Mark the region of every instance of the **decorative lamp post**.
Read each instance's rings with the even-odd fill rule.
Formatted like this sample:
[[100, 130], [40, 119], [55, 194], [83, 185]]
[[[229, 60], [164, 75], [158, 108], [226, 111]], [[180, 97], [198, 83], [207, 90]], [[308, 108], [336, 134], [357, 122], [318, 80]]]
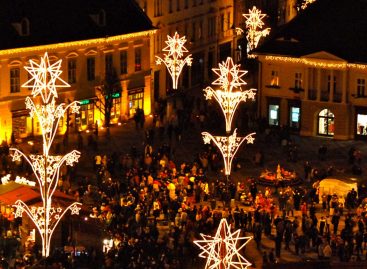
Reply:
[[192, 58], [190, 53], [185, 59], [180, 59], [183, 57], [183, 53], [188, 52], [184, 45], [186, 42], [185, 36], [180, 38], [178, 33], [176, 31], [173, 37], [167, 35], [168, 40], [164, 42], [168, 45], [162, 50], [168, 52], [168, 54], [164, 54], [164, 58], [158, 57], [160, 56], [156, 56], [156, 64], [159, 65], [163, 62], [166, 66], [169, 73], [172, 79], [173, 85], [173, 89], [177, 90], [178, 86], [178, 79], [186, 63], [190, 67], [192, 63]]
[[25, 103], [27, 108], [30, 112], [30, 116], [38, 119], [42, 133], [43, 149], [42, 154], [31, 154], [27, 156], [21, 151], [15, 148], [10, 149], [13, 161], [18, 161], [23, 157], [30, 165], [36, 178], [42, 200], [42, 206], [34, 206], [30, 207], [21, 200], [16, 201], [14, 207], [16, 208], [15, 217], [21, 217], [23, 212], [27, 214], [38, 230], [42, 240], [42, 257], [48, 257], [50, 253], [50, 246], [53, 233], [59, 222], [68, 210], [73, 214], [79, 214], [80, 207], [81, 203], [75, 202], [65, 208], [58, 207], [54, 207], [52, 203], [52, 198], [56, 190], [61, 168], [64, 164], [71, 166], [79, 160], [80, 152], [74, 150], [63, 156], [51, 155], [50, 150], [60, 122], [69, 108], [72, 113], [79, 113], [79, 102], [75, 101], [67, 105], [63, 103], [56, 105], [56, 100], [58, 97], [57, 88], [70, 87], [70, 85], [60, 78], [61, 72], [61, 60], [51, 64], [47, 52], [41, 58], [39, 64], [30, 59], [30, 65], [25, 68], [32, 77], [22, 87], [32, 88], [32, 95], [35, 100], [39, 95], [40, 104], [34, 102], [30, 97], [26, 97]]
[[[261, 38], [267, 36], [270, 32], [270, 28], [268, 28], [262, 29], [264, 25], [264, 24], [263, 20], [266, 15], [267, 14], [262, 14], [260, 9], [259, 11], [254, 5], [253, 8], [249, 10], [249, 14], [241, 14], [245, 17], [246, 21], [245, 22], [247, 31], [246, 35], [247, 41], [247, 53], [256, 48]], [[236, 28], [237, 34], [242, 34], [244, 31], [240, 28]]]
[[[242, 249], [253, 237], [240, 237], [240, 229], [232, 233], [230, 227], [224, 217], [220, 222], [220, 223], [215, 236], [212, 236], [201, 234], [202, 240], [197, 240], [193, 242], [203, 251], [199, 255], [199, 257], [206, 258], [207, 260], [205, 267], [207, 269], [226, 269], [235, 268], [240, 269], [246, 268], [251, 265], [240, 253]], [[245, 242], [239, 245], [239, 241], [243, 241], [241, 240], [245, 240]]]

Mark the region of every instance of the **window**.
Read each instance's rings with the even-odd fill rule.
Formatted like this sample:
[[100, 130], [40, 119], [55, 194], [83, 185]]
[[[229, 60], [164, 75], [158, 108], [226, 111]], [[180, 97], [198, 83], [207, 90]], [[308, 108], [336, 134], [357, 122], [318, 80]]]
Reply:
[[184, 8], [187, 9], [188, 9], [189, 4], [189, 0], [184, 0]]
[[279, 124], [279, 105], [271, 104], [269, 106], [269, 125], [278, 126]]
[[324, 109], [319, 113], [318, 118], [318, 134], [323, 135], [330, 136], [334, 135], [334, 114], [328, 109]]
[[203, 21], [201, 21], [203, 20], [199, 21], [199, 23], [197, 31], [197, 35], [199, 40], [201, 40], [203, 37], [202, 30], [203, 32], [202, 28], [203, 30]]
[[197, 0], [192, 0], [192, 5], [194, 8], [197, 4]]
[[290, 108], [290, 127], [293, 129], [299, 129], [300, 125], [300, 107], [296, 107], [292, 106]]
[[141, 48], [139, 47], [137, 48], [135, 48], [135, 71], [140, 71], [142, 69], [141, 62]]
[[365, 95], [365, 79], [363, 79], [359, 78], [358, 80], [357, 78], [357, 97], [364, 97]]
[[215, 17], [212, 17], [208, 18], [208, 37], [212, 37], [215, 36], [216, 32], [216, 19]]
[[295, 83], [294, 87], [297, 89], [301, 89], [302, 87], [302, 73], [298, 72], [296, 72], [295, 75]]
[[180, 11], [180, 1], [182, 0], [177, 0], [176, 3], [176, 11]]
[[273, 86], [279, 86], [279, 76], [278, 71], [274, 70], [272, 70], [271, 73], [271, 78], [270, 85]]
[[168, 4], [169, 8], [167, 9], [169, 9], [169, 13], [172, 13], [173, 11], [173, 0], [169, 0], [169, 6]]
[[154, 0], [154, 15], [155, 17], [162, 16], [162, 0]]
[[87, 80], [90, 81], [94, 81], [95, 79], [95, 57], [88, 57], [87, 60]]
[[367, 114], [357, 114], [357, 127], [356, 132], [357, 130], [357, 135], [360, 135], [367, 136]]
[[231, 20], [231, 14], [229, 11], [227, 14], [227, 22], [226, 20], [227, 25], [226, 27], [228, 31], [229, 30], [231, 29], [231, 24], [230, 26]]
[[128, 67], [127, 62], [127, 50], [122, 50], [120, 53], [120, 74], [127, 74], [128, 72], [127, 65]]
[[110, 53], [105, 55], [105, 74], [108, 75], [112, 74], [113, 68], [113, 55]]
[[224, 32], [224, 23], [225, 19], [224, 18], [224, 14], [221, 14], [220, 17], [220, 23], [219, 21], [220, 25], [220, 31], [223, 32]]
[[334, 76], [328, 75], [327, 84], [327, 90], [330, 94], [330, 90], [331, 90], [335, 91], [336, 89], [336, 76]]
[[191, 41], [195, 41], [196, 39], [196, 22], [193, 22], [192, 25], [192, 32]]
[[10, 92], [13, 93], [20, 92], [20, 70], [17, 66], [17, 68], [11, 68], [10, 71]]
[[69, 59], [68, 62], [68, 82], [69, 84], [73, 84], [76, 83], [76, 59]]

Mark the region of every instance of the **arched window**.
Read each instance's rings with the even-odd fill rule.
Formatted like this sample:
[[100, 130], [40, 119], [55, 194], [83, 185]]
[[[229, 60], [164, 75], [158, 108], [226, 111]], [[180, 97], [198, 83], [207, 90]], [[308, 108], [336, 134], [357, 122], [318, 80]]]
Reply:
[[335, 130], [334, 123], [334, 114], [328, 109], [323, 109], [318, 115], [318, 133], [319, 135], [332, 136], [334, 135], [334, 128]]

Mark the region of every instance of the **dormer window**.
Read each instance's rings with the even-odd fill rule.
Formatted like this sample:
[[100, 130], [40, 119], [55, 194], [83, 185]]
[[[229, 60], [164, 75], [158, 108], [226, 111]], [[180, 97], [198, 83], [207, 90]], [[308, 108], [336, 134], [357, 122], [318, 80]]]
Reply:
[[101, 27], [106, 26], [106, 13], [104, 9], [102, 9], [96, 14], [90, 14], [91, 19], [99, 26]]
[[19, 35], [20, 36], [29, 36], [30, 34], [30, 23], [28, 19], [29, 18], [23, 18], [20, 22], [14, 23], [12, 23], [13, 27], [15, 28]]

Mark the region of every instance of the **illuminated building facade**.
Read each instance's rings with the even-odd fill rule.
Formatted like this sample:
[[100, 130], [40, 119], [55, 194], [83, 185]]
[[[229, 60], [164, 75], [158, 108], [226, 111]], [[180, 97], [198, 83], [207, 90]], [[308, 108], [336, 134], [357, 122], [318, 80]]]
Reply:
[[96, 88], [102, 84], [107, 74], [114, 72], [116, 76], [116, 82], [120, 84], [122, 91], [113, 95], [114, 100], [111, 115], [111, 121], [116, 122], [124, 117], [130, 117], [134, 114], [137, 107], [144, 109], [145, 114], [151, 114], [151, 79], [149, 51], [150, 37], [155, 31], [149, 19], [140, 9], [133, 0], [129, 1], [96, 0], [86, 1], [77, 0], [53, 1], [42, 0], [36, 1], [23, 1], [19, 0], [9, 1], [3, 0], [1, 4], [1, 11], [0, 16], [2, 23], [0, 30], [2, 37], [0, 41], [0, 141], [10, 141], [13, 133], [15, 139], [40, 134], [40, 126], [36, 119], [30, 118], [24, 104], [24, 98], [29, 95], [29, 89], [20, 86], [30, 78], [24, 67], [30, 60], [39, 61], [41, 56], [47, 51], [51, 62], [62, 59], [62, 79], [69, 83], [72, 87], [63, 89], [59, 93], [61, 102], [80, 101], [81, 105], [79, 116], [70, 115], [60, 122], [59, 127], [60, 134], [64, 132], [68, 121], [71, 131], [83, 130], [93, 126], [96, 122], [101, 126], [104, 120], [104, 116], [97, 107]]
[[[163, 55], [162, 49], [166, 46], [165, 42], [167, 35], [172, 36], [177, 31], [180, 36], [185, 36], [187, 40], [186, 47], [192, 56], [193, 60], [191, 67], [185, 67], [179, 79], [178, 88], [191, 88], [196, 86], [200, 87], [204, 84], [209, 85], [212, 78], [212, 74], [211, 70], [218, 62], [223, 61], [228, 57], [235, 57], [237, 45], [236, 35], [234, 29], [241, 15], [239, 7], [243, 1], [236, 0], [136, 0], [136, 1], [152, 21], [153, 25], [158, 29], [156, 35], [152, 36], [151, 56]], [[151, 64], [154, 76], [154, 100], [166, 96], [168, 90], [172, 90], [172, 81], [165, 67], [152, 61]]]
[[367, 93], [366, 89], [367, 71], [367, 55], [364, 41], [367, 40], [367, 25], [364, 20], [365, 15], [362, 11], [367, 8], [366, 2], [361, 0], [351, 2], [346, 0], [326, 0], [314, 2], [256, 50], [259, 62], [259, 79], [258, 108], [260, 117], [266, 118], [268, 124], [273, 127], [288, 126], [294, 131], [304, 136], [326, 136], [341, 140], [359, 138], [367, 138]]

